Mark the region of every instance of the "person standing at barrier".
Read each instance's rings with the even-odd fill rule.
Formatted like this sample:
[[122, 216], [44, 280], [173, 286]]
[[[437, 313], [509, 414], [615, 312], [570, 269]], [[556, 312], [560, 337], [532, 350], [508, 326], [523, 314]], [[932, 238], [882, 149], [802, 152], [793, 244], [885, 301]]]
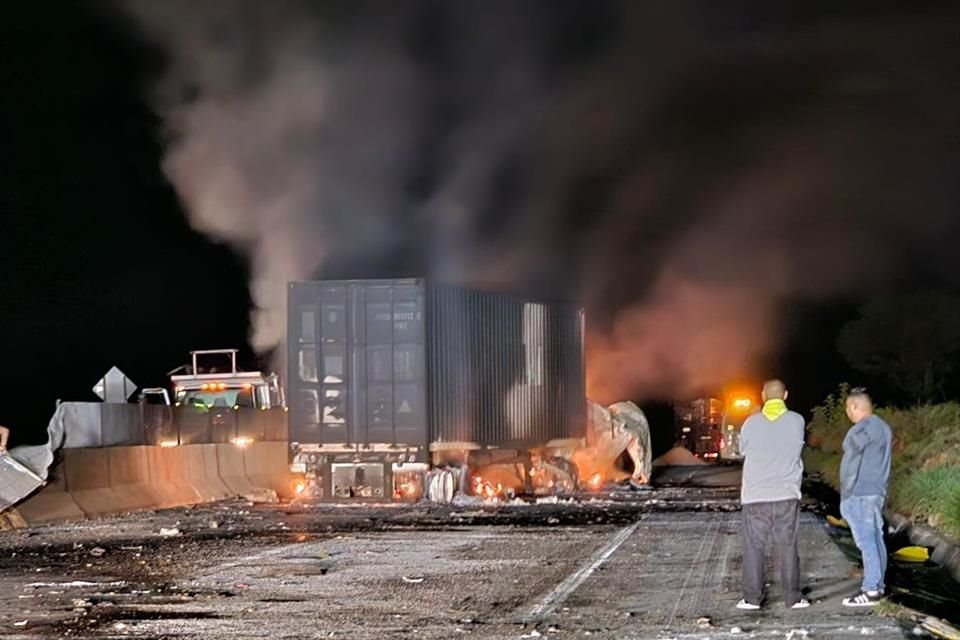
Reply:
[[742, 426], [740, 438], [741, 451], [744, 457], [741, 494], [742, 514], [743, 558], [742, 598], [736, 605], [738, 609], [753, 610], [761, 608], [764, 598], [764, 568], [766, 551], [772, 546], [779, 558], [781, 585], [786, 606], [794, 609], [807, 608], [810, 603], [801, 595], [798, 546], [800, 500], [803, 468], [801, 455], [804, 444], [805, 422], [801, 415], [788, 409], [785, 403], [788, 393], [782, 380], [773, 379], [764, 383], [762, 395], [764, 403], [762, 411], [748, 417]]
[[10, 433], [9, 429], [3, 426], [0, 426], [0, 453], [6, 452]]
[[887, 555], [884, 539], [883, 511], [892, 458], [892, 430], [884, 420], [874, 414], [872, 401], [864, 388], [856, 388], [847, 396], [845, 407], [847, 416], [853, 424], [845, 436], [840, 471], [841, 495], [840, 511], [850, 528], [857, 546], [861, 552], [864, 571], [861, 589], [858, 593], [842, 601], [843, 605], [851, 607], [875, 606], [883, 597]]

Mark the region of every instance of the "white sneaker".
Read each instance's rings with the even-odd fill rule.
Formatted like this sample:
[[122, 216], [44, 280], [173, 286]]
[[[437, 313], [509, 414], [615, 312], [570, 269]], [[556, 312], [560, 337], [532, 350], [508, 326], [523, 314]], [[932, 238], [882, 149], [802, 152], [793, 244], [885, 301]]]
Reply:
[[861, 590], [857, 595], [847, 598], [842, 601], [842, 605], [849, 607], [869, 607], [874, 606], [880, 602], [883, 597], [880, 592], [872, 591], [866, 592]]
[[795, 603], [789, 608], [794, 609], [804, 609], [810, 607], [810, 603], [806, 598], [802, 598]]
[[743, 610], [758, 610], [761, 608], [760, 605], [750, 603], [745, 600], [746, 599], [742, 599], [736, 604], [736, 608]]

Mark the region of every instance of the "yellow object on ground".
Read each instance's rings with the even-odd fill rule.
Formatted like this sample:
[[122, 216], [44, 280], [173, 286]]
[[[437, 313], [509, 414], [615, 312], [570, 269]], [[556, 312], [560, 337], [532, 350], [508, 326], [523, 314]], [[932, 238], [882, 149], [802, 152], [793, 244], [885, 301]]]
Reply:
[[908, 546], [898, 550], [893, 554], [893, 558], [901, 561], [922, 563], [929, 560], [929, 551], [926, 547], [916, 546]]
[[827, 522], [833, 526], [843, 528], [849, 529], [848, 523], [842, 518], [837, 518], [831, 515], [827, 515], [826, 518]]

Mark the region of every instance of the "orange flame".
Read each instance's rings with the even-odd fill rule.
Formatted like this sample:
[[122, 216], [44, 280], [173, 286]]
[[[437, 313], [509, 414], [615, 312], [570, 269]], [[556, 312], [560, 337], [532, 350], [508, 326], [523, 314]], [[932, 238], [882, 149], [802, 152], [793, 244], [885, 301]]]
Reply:
[[505, 495], [504, 489], [501, 483], [493, 483], [485, 480], [480, 476], [474, 476], [473, 481], [473, 491], [474, 495], [490, 500], [501, 498]]
[[590, 489], [595, 490], [599, 489], [602, 485], [604, 480], [602, 473], [594, 473], [588, 481], [588, 485]]

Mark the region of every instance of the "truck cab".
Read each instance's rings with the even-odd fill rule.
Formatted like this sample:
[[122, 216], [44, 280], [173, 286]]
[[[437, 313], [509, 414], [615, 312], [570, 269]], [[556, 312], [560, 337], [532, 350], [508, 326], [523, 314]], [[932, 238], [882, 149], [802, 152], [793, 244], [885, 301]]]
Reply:
[[258, 372], [244, 372], [237, 369], [237, 349], [191, 351], [191, 365], [185, 365], [171, 372], [170, 378], [173, 389], [174, 406], [192, 408], [200, 412], [206, 412], [217, 409], [226, 410], [238, 410], [242, 408], [266, 410], [285, 407], [285, 399], [277, 375]]

